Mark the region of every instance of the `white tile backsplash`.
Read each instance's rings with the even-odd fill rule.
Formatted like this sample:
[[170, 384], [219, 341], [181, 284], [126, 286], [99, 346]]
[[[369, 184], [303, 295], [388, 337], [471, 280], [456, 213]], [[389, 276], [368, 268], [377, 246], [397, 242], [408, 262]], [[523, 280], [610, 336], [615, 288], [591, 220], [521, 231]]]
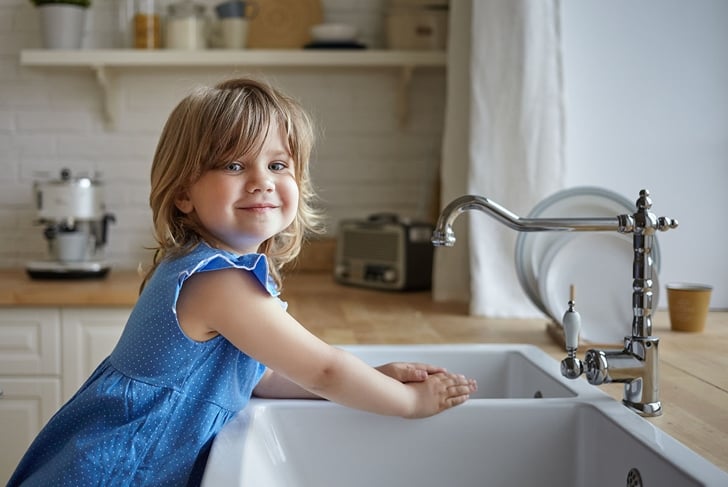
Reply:
[[[19, 66], [20, 49], [41, 47], [36, 13], [28, 0], [1, 0], [0, 5], [0, 234], [0, 267], [19, 267], [27, 260], [42, 258], [46, 249], [41, 227], [33, 224], [35, 217], [31, 197], [32, 181], [40, 171], [56, 175], [64, 166], [78, 172], [99, 172], [106, 186], [108, 210], [118, 219], [110, 227], [107, 257], [118, 268], [136, 268], [139, 262], [148, 263], [151, 257], [151, 213], [148, 207], [150, 165], [159, 134], [170, 110], [192, 86], [202, 83], [213, 83], [228, 76], [250, 74], [265, 78], [300, 100], [313, 116], [319, 136], [312, 163], [312, 173], [328, 218], [329, 231], [332, 235], [340, 218], [363, 217], [373, 212], [397, 212], [410, 218], [427, 218], [431, 210], [442, 137], [446, 73], [441, 69], [416, 69], [408, 95], [410, 110], [408, 123], [401, 127], [396, 112], [400, 72], [394, 68], [282, 68], [238, 70], [190, 68], [137, 69], [119, 72], [120, 108], [116, 125], [111, 129], [104, 124], [102, 93], [90, 68], [31, 68]], [[356, 23], [362, 33], [361, 39], [373, 47], [381, 47], [384, 1], [323, 0], [325, 20]], [[92, 7], [83, 47], [87, 48], [111, 47], [114, 26], [112, 0], [97, 0]]]

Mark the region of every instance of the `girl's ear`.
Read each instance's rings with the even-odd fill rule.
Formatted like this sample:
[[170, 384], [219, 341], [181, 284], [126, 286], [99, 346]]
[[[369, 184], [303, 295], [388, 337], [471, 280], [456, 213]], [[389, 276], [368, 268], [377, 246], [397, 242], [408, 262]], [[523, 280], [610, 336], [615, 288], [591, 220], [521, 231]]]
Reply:
[[194, 210], [194, 206], [187, 190], [180, 191], [175, 199], [175, 205], [183, 214], [188, 214]]

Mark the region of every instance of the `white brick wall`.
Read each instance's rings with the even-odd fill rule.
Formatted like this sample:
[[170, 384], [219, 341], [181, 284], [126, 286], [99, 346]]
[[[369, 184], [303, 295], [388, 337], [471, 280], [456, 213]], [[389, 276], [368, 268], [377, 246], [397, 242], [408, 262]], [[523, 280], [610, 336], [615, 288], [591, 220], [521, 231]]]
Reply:
[[[107, 257], [118, 268], [135, 268], [139, 262], [147, 263], [151, 255], [145, 248], [151, 245], [148, 173], [157, 138], [168, 113], [191, 86], [201, 83], [212, 83], [234, 73], [221, 69], [172, 69], [123, 71], [119, 79], [122, 104], [115, 129], [104, 126], [100, 90], [91, 71], [84, 69], [47, 69], [19, 67], [19, 50], [41, 46], [36, 13], [29, 0], [0, 0], [0, 235], [0, 267], [19, 267], [27, 260], [42, 258], [46, 249], [41, 227], [33, 225], [35, 217], [31, 199], [32, 181], [40, 170], [56, 174], [63, 166], [75, 171], [98, 171], [107, 185], [107, 209], [116, 215], [117, 223], [111, 226]], [[375, 211], [394, 211], [410, 218], [428, 218], [433, 204], [433, 191], [440, 154], [446, 73], [440, 69], [416, 71], [410, 91], [410, 120], [405, 128], [398, 125], [395, 108], [399, 71], [391, 69], [279, 68], [251, 72], [272, 82], [301, 100], [316, 120], [320, 136], [311, 168], [333, 233], [339, 218], [363, 217]], [[326, 20], [357, 23], [363, 41], [374, 47], [383, 46], [382, 27], [384, 1], [326, 0], [324, 4]], [[94, 0], [83, 47], [111, 47], [113, 42], [113, 0]]]

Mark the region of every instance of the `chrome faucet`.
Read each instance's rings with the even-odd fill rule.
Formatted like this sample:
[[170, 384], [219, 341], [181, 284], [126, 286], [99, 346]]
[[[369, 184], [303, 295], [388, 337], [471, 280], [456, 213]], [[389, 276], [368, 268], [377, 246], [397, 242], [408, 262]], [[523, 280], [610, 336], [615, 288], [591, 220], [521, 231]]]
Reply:
[[631, 336], [625, 337], [623, 350], [588, 350], [583, 361], [576, 357], [580, 324], [580, 316], [576, 310], [573, 289], [569, 305], [564, 317], [564, 328], [567, 356], [561, 363], [561, 372], [564, 377], [575, 379], [585, 372], [589, 384], [598, 385], [613, 382], [624, 383], [624, 405], [644, 416], [659, 416], [662, 412], [659, 387], [658, 337], [652, 336], [653, 286], [653, 261], [652, 252], [655, 232], [678, 227], [678, 220], [657, 216], [651, 212], [652, 202], [648, 190], [641, 190], [636, 203], [636, 211], [632, 214], [624, 214], [613, 217], [559, 218], [522, 218], [488, 198], [472, 195], [459, 196], [445, 207], [439, 218], [432, 237], [432, 244], [438, 246], [453, 246], [456, 240], [451, 226], [456, 218], [465, 211], [474, 210], [485, 212], [510, 228], [519, 231], [613, 231], [633, 234], [632, 299], [633, 318]]

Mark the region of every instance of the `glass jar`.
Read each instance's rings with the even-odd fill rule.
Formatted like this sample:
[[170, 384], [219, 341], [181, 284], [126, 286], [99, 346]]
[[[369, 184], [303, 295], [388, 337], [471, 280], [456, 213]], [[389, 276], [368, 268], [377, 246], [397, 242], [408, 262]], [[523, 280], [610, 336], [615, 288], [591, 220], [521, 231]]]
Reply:
[[172, 4], [167, 7], [167, 16], [165, 28], [165, 47], [171, 49], [185, 49], [189, 50], [204, 49], [207, 47], [207, 33], [208, 27], [205, 15], [206, 7], [203, 5], [194, 3], [192, 0], [185, 0]]
[[161, 18], [161, 14], [157, 0], [134, 0], [133, 32], [134, 34], [134, 47], [138, 49], [156, 49], [162, 47]]
[[115, 0], [115, 9], [116, 13], [114, 31], [114, 37], [113, 44], [115, 48], [119, 48], [126, 49], [134, 47], [134, 34], [133, 29], [134, 7], [134, 0]]

